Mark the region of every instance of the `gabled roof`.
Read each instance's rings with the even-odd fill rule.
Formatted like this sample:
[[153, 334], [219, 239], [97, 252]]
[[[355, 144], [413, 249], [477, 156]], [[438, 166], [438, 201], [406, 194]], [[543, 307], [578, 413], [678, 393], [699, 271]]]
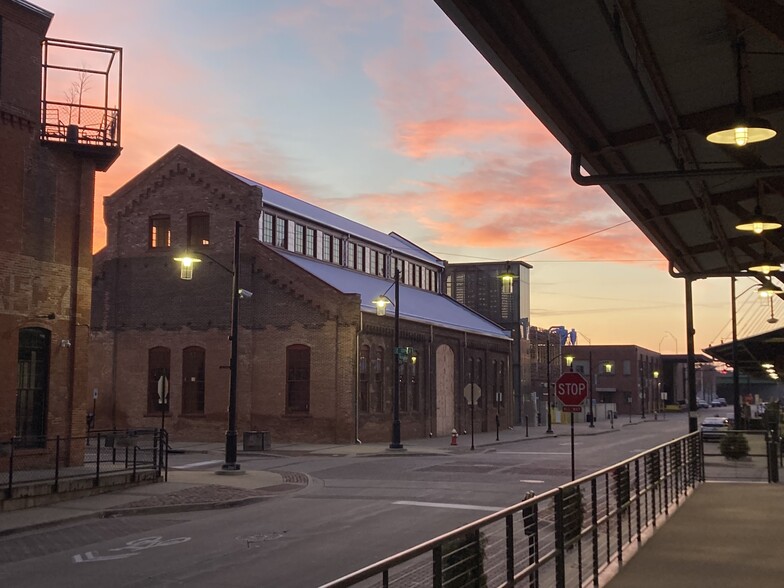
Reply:
[[224, 170], [249, 185], [262, 189], [262, 205], [268, 204], [280, 210], [305, 219], [310, 219], [318, 224], [349, 236], [353, 236], [409, 257], [437, 266], [443, 266], [444, 262], [413, 243], [394, 233], [386, 234], [309, 203], [227, 170]]
[[[407, 320], [495, 338], [509, 340], [511, 335], [499, 326], [447, 296], [400, 284], [400, 318]], [[359, 294], [361, 298], [361, 308], [363, 312], [375, 314], [376, 310], [372, 300], [385, 292], [390, 299], [394, 299], [393, 281], [383, 278], [347, 269], [340, 266], [276, 249], [277, 253], [342, 293], [347, 294]]]

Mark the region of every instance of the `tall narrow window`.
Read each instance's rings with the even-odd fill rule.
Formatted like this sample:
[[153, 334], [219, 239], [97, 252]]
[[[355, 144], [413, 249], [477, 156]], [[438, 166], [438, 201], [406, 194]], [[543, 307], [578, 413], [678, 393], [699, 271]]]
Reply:
[[322, 236], [322, 253], [321, 258], [325, 261], [332, 261], [332, 236], [325, 233]]
[[364, 260], [365, 262], [365, 247], [358, 244], [356, 254], [356, 269], [359, 271], [364, 271], [365, 267]]
[[[148, 350], [148, 381], [147, 404], [147, 413], [153, 414], [161, 411], [161, 405], [159, 402], [159, 386], [163, 386], [167, 390], [170, 371], [170, 350], [165, 347], [155, 347]], [[168, 412], [169, 406], [169, 401], [168, 396], [163, 404], [163, 410]], [[163, 382], [160, 378], [164, 378]]]
[[311, 257], [316, 257], [315, 246], [315, 238], [316, 234], [315, 229], [311, 228], [305, 228], [305, 255]]
[[355, 267], [356, 249], [356, 244], [350, 241], [347, 245], [347, 253], [346, 266], [353, 269]]
[[373, 364], [374, 380], [372, 408], [375, 412], [384, 413], [384, 351], [383, 347], [376, 347], [375, 356]]
[[194, 213], [188, 215], [188, 243], [189, 247], [199, 247], [210, 245], [209, 224], [209, 215], [205, 213]]
[[[400, 364], [399, 375], [399, 408], [401, 412], [407, 412], [409, 409], [409, 398], [408, 375], [408, 368], [410, 364], [407, 361]], [[399, 361], [396, 357], [395, 361]]]
[[183, 381], [182, 386], [182, 410], [183, 414], [204, 414], [205, 387], [205, 348], [193, 346], [183, 349], [182, 366]]
[[371, 249], [368, 249], [368, 256], [367, 273], [373, 275], [377, 275], [377, 266], [376, 268], [377, 260], [377, 252]]
[[264, 212], [263, 214], [262, 229], [262, 242], [269, 244], [273, 244], [274, 240], [274, 215]]
[[287, 248], [288, 239], [287, 230], [287, 220], [282, 218], [276, 218], [275, 239], [275, 246], [282, 248]]
[[286, 408], [287, 412], [309, 412], [310, 407], [309, 403], [310, 367], [310, 348], [304, 345], [292, 345], [287, 348], [287, 385]]
[[332, 242], [333, 246], [332, 259], [331, 261], [336, 264], [340, 264], [342, 260], [341, 250], [342, 244], [342, 240], [334, 236]]
[[150, 248], [168, 248], [171, 244], [171, 240], [170, 217], [166, 215], [157, 215], [150, 218], [149, 228], [150, 228], [149, 238]]
[[379, 253], [378, 264], [378, 270], [377, 275], [384, 277], [386, 277], [386, 263], [387, 261], [386, 254], [382, 253]]
[[295, 223], [294, 230], [294, 251], [298, 253], [304, 253], [304, 226], [297, 223]]
[[15, 433], [22, 447], [45, 447], [50, 347], [51, 336], [49, 331], [39, 328], [26, 328], [19, 330], [17, 373], [16, 424]]
[[414, 412], [419, 412], [421, 405], [421, 393], [419, 385], [418, 370], [418, 364], [415, 360], [408, 363], [407, 375], [408, 379], [408, 386], [411, 396], [411, 410]]
[[369, 385], [370, 351], [369, 346], [366, 345], [361, 347], [359, 363], [359, 378], [360, 382], [359, 403], [359, 410], [362, 412], [369, 412]]

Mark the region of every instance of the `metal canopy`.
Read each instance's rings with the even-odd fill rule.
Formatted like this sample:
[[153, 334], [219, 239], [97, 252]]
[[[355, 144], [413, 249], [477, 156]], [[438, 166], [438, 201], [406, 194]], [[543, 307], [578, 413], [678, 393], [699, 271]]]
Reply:
[[[757, 235], [736, 230], [734, 226], [752, 214], [758, 202], [764, 213], [784, 220], [784, 8], [776, 0], [557, 0], [435, 0], [445, 12], [572, 156], [572, 176], [580, 184], [599, 184], [670, 262], [672, 273], [694, 278], [737, 274], [765, 257], [784, 262], [784, 229]], [[768, 119], [779, 133], [774, 139], [741, 147], [714, 145], [705, 139], [707, 133], [733, 121], [740, 103], [750, 114]]]
[[753, 377], [763, 379], [769, 379], [766, 369], [760, 366], [767, 363], [772, 364], [776, 367], [781, 378], [781, 372], [782, 360], [784, 360], [784, 329], [777, 329], [772, 331], [737, 341], [736, 355], [737, 363], [733, 360], [732, 342], [706, 348], [704, 352], [717, 360], [737, 367], [738, 371]]

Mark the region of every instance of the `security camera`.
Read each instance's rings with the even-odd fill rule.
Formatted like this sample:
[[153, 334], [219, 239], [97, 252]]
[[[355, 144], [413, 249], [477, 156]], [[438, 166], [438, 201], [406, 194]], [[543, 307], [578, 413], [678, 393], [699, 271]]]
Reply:
[[239, 289], [239, 294], [240, 298], [245, 299], [249, 299], [253, 296], [253, 292], [243, 289]]

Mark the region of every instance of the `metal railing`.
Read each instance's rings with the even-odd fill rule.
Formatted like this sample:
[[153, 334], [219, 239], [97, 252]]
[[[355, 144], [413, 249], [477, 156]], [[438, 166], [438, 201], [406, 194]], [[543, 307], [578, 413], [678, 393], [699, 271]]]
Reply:
[[625, 557], [642, 543], [643, 534], [655, 528], [660, 519], [687, 496], [703, 479], [701, 441], [698, 433], [692, 433], [587, 476], [541, 494], [326, 584], [321, 588], [341, 588], [355, 586], [459, 588], [526, 586], [531, 588], [599, 585], [600, 576], [623, 563]]
[[24, 485], [41, 484], [52, 484], [52, 492], [57, 493], [62, 481], [67, 479], [84, 478], [93, 479], [95, 487], [99, 485], [102, 477], [130, 472], [133, 480], [139, 471], [154, 470], [160, 476], [166, 476], [168, 455], [165, 449], [168, 443], [167, 431], [156, 429], [130, 429], [119, 431], [96, 431], [87, 436], [75, 437], [31, 438], [13, 437], [8, 442], [0, 442], [0, 486], [6, 498], [12, 498], [14, 489]]

